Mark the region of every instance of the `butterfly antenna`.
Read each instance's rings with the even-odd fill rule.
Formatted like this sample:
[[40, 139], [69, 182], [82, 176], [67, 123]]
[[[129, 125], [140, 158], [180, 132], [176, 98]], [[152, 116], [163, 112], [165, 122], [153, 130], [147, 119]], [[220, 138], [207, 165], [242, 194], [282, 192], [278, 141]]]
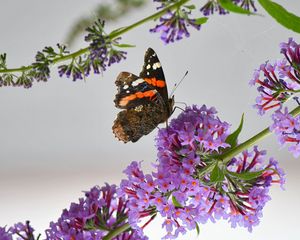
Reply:
[[171, 92], [170, 96], [172, 97], [175, 91], [184, 79], [187, 75], [188, 73], [188, 71], [186, 71], [186, 72], [179, 82], [177, 84], [176, 82]]

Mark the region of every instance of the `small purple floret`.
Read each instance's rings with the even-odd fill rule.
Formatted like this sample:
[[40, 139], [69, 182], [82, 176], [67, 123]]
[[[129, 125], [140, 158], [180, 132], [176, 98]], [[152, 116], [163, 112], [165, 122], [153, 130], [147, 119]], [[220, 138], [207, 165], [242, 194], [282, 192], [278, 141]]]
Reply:
[[14, 239], [12, 238], [12, 234], [13, 233], [9, 232], [9, 230], [6, 230], [6, 227], [0, 227], [0, 239], [3, 240], [10, 240]]
[[20, 222], [15, 224], [11, 227], [6, 230], [6, 227], [0, 227], [0, 240], [6, 240], [21, 239], [34, 240], [34, 233], [33, 235], [34, 230], [30, 225], [29, 221], [26, 221], [25, 224]]
[[214, 0], [208, 0], [206, 4], [202, 7], [201, 6], [200, 12], [202, 12], [204, 16], [214, 15], [214, 12], [218, 12], [220, 15], [224, 15], [230, 13], [222, 7], [221, 6], [218, 1]]
[[270, 130], [275, 132], [277, 136], [278, 141], [280, 145], [291, 144], [288, 149], [289, 151], [293, 153], [294, 157], [296, 157], [300, 156], [300, 116], [293, 117], [291, 114], [290, 115], [287, 108], [286, 107], [283, 111], [280, 109], [278, 110], [272, 115], [273, 123], [270, 127]]

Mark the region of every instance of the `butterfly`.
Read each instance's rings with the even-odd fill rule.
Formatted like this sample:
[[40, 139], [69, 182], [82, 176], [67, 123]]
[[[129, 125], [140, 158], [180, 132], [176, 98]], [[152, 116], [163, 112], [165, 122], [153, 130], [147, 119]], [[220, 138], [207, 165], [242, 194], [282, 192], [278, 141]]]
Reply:
[[174, 96], [169, 98], [165, 79], [161, 64], [155, 52], [152, 48], [148, 48], [145, 54], [143, 67], [141, 73], [137, 76], [128, 72], [121, 72], [118, 76], [115, 82], [118, 89], [114, 102], [116, 107], [125, 110], [119, 112], [112, 127], [113, 132], [117, 138], [125, 143], [130, 141], [134, 142], [138, 141], [141, 137], [150, 133], [161, 123], [165, 122], [172, 115], [174, 104]]

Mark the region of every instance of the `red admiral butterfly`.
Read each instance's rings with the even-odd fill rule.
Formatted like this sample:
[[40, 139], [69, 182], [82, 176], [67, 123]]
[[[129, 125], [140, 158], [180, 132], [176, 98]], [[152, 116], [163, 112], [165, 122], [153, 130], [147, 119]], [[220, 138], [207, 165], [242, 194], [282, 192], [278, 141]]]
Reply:
[[143, 135], [147, 135], [156, 128], [158, 124], [165, 122], [170, 116], [172, 114], [174, 102], [174, 96], [171, 98], [168, 97], [168, 93], [164, 75], [159, 59], [153, 49], [149, 48], [145, 53], [144, 64], [139, 77], [131, 73], [125, 72], [121, 72], [116, 79], [115, 83], [118, 88], [118, 92], [115, 97], [115, 106], [124, 110], [118, 113], [112, 128], [114, 133], [117, 138], [125, 143], [129, 141], [134, 142], [138, 141]]

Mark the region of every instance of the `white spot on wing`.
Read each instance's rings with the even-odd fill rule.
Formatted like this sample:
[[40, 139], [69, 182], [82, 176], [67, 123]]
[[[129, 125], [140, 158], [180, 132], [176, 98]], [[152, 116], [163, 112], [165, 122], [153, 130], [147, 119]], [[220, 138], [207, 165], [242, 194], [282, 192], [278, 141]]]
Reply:
[[127, 89], [126, 93], [130, 93], [129, 89], [128, 91]]
[[139, 84], [144, 82], [144, 80], [142, 79], [138, 79], [132, 82], [132, 86], [135, 87], [139, 85]]
[[157, 62], [153, 64], [153, 69], [155, 70], [161, 67], [161, 66], [160, 62]]
[[129, 86], [128, 85], [124, 85], [123, 88], [124, 90], [125, 88], [125, 90], [129, 88]]
[[146, 69], [150, 69], [151, 67], [151, 65], [149, 63], [146, 67]]

